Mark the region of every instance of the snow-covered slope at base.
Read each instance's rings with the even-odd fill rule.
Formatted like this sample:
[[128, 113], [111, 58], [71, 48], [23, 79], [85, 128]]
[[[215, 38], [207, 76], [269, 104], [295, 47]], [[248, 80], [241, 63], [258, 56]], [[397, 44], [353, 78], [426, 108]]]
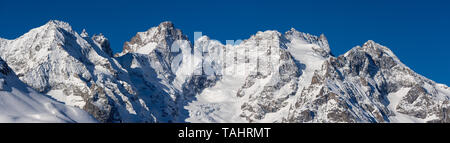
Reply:
[[54, 100], [44, 95], [37, 92], [20, 81], [1, 59], [0, 60], [0, 118], [0, 122], [7, 123], [18, 122], [22, 123], [27, 122], [48, 122], [52, 123], [61, 122], [63, 123], [68, 122], [96, 122], [96, 120], [90, 115], [84, 111], [78, 108], [65, 105]]

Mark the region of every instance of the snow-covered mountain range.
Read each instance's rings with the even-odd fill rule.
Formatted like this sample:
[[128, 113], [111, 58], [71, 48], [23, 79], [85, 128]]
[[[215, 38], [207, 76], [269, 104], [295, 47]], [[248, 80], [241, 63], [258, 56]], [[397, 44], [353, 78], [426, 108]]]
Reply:
[[197, 37], [193, 42], [170, 22], [164, 22], [143, 32], [139, 32], [124, 44], [123, 51], [113, 55], [108, 39], [102, 34], [89, 35], [84, 29], [81, 33], [76, 33], [68, 23], [53, 20], [40, 27], [34, 29], [14, 40], [0, 39], [0, 72], [0, 122], [187, 122], [450, 122], [450, 89], [445, 85], [439, 84], [416, 73], [401, 62], [390, 49], [370, 40], [362, 45], [355, 47], [346, 53], [337, 57], [332, 54], [325, 35], [315, 36], [292, 29], [284, 33], [273, 31], [258, 32], [246, 40], [230, 44], [223, 44], [206, 36]]

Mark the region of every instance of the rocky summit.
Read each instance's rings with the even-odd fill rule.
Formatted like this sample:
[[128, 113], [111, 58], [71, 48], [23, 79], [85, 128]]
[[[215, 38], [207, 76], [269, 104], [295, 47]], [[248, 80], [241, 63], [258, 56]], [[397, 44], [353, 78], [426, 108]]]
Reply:
[[247, 39], [233, 44], [223, 44], [206, 36], [196, 37], [193, 42], [170, 22], [164, 22], [143, 32], [139, 32], [124, 44], [122, 52], [114, 54], [107, 37], [101, 33], [90, 36], [86, 30], [78, 33], [66, 22], [51, 20], [44, 25], [36, 28], [13, 40], [0, 39], [0, 122], [193, 122], [327, 122], [450, 122], [450, 90], [448, 86], [437, 83], [418, 74], [403, 64], [389, 48], [370, 40], [360, 46], [356, 46], [341, 56], [334, 56], [331, 52], [327, 39], [324, 35], [317, 36], [292, 29], [284, 33], [276, 31], [261, 31]]

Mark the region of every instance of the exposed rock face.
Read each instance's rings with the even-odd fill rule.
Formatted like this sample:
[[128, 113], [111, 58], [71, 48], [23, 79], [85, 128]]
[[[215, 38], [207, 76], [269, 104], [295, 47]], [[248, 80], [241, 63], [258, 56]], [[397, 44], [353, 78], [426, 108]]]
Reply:
[[[192, 44], [185, 35], [170, 22], [165, 22], [144, 32], [139, 32], [128, 42], [124, 44], [123, 51], [112, 57], [112, 51], [108, 39], [101, 34], [90, 37], [85, 30], [79, 35], [66, 23], [58, 21], [51, 21], [44, 25], [35, 29], [14, 40], [0, 39], [0, 55], [23, 82], [40, 92], [49, 95], [66, 104], [84, 109], [101, 122], [450, 122], [450, 90], [446, 85], [438, 84], [416, 73], [402, 63], [388, 48], [371, 41], [366, 42], [363, 46], [357, 46], [343, 55], [335, 57], [331, 54], [328, 42], [324, 35], [315, 36], [292, 29], [283, 34], [276, 31], [259, 32], [238, 44], [232, 45], [225, 45], [206, 36], [198, 37]], [[0, 72], [7, 72], [4, 68]]]
[[[204, 44], [208, 45], [208, 43], [202, 43], [199, 39], [199, 45], [194, 48], [187, 39], [187, 36], [183, 35], [180, 30], [175, 28], [171, 22], [163, 22], [158, 27], [154, 27], [145, 32], [140, 32], [128, 42], [125, 43], [123, 52], [116, 55], [121, 64], [129, 73], [131, 79], [137, 90], [138, 94], [146, 95], [152, 103], [148, 108], [155, 110], [155, 117], [158, 121], [165, 122], [183, 122], [188, 116], [188, 111], [183, 108], [190, 101], [195, 100], [195, 95], [202, 91], [203, 89], [214, 85], [215, 81], [219, 80], [221, 76], [213, 74], [209, 76], [203, 72], [201, 66], [207, 58], [203, 60], [196, 60], [202, 58], [195, 56], [208, 54], [208, 50], [202, 50]], [[207, 41], [207, 37], [202, 38]]]

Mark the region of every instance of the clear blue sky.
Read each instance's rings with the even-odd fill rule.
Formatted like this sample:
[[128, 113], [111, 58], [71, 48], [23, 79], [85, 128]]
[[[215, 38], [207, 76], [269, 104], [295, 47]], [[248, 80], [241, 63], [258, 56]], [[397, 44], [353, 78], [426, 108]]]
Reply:
[[433, 80], [450, 85], [450, 64], [449, 60], [450, 52], [450, 2], [446, 0], [401, 1], [387, 0], [374, 0], [370, 1], [354, 0], [317, 0], [295, 1], [276, 0], [272, 1], [243, 1], [237, 0], [215, 1], [211, 0], [195, 1], [156, 0], [148, 1], [125, 0], [121, 1], [109, 0], [100, 1], [92, 0], [74, 0], [70, 2], [58, 0], [34, 0], [30, 1], [16, 0], [0, 0], [0, 37], [9, 39], [13, 39], [25, 33], [32, 28], [45, 24], [50, 18], [69, 22], [75, 30], [79, 32], [85, 27], [90, 35], [101, 32], [111, 40], [112, 47], [115, 52], [121, 51], [123, 43], [133, 37], [136, 33], [157, 25], [163, 21], [171, 21], [187, 35], [192, 38], [195, 31], [200, 31], [214, 39], [222, 41], [228, 40], [245, 39], [258, 31], [269, 30], [277, 30], [283, 33], [292, 27], [300, 31], [317, 35], [324, 33], [328, 39], [333, 53], [339, 55], [357, 45], [361, 45], [370, 39], [389, 47], [407, 65], [417, 72]]

